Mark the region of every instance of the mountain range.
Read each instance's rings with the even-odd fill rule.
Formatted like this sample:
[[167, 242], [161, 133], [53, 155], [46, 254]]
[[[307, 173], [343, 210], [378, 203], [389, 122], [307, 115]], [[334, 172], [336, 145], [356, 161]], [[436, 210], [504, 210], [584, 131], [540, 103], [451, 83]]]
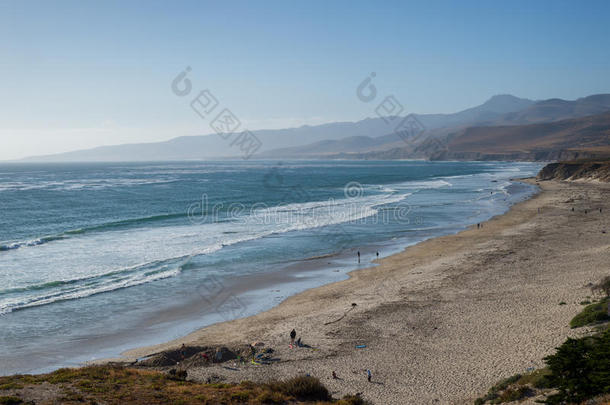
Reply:
[[[413, 118], [422, 126], [423, 134], [419, 139], [407, 142], [393, 130], [402, 117], [376, 117], [354, 122], [341, 122], [285, 129], [251, 131], [261, 143], [252, 158], [292, 158], [313, 159], [322, 158], [383, 159], [412, 158], [435, 159], [545, 159], [580, 151], [584, 154], [605, 154], [610, 143], [608, 139], [610, 103], [610, 94], [599, 94], [573, 100], [552, 99], [536, 101], [508, 95], [496, 95], [481, 105], [451, 114], [412, 114]], [[201, 160], [244, 157], [237, 138], [213, 135], [183, 136], [163, 142], [104, 146], [90, 149], [24, 159], [28, 161], [146, 161]]]

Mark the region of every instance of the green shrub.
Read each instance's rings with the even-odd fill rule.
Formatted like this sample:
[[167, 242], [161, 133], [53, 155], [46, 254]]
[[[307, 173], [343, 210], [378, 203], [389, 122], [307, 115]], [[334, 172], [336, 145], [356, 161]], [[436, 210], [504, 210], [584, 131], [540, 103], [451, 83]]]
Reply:
[[329, 400], [331, 397], [326, 387], [320, 383], [318, 379], [313, 377], [303, 376], [301, 377], [295, 377], [282, 382], [271, 383], [269, 386], [272, 390], [278, 391], [296, 398], [300, 400]]
[[359, 396], [351, 395], [346, 395], [341, 399], [336, 402], [337, 405], [372, 405], [367, 401], [363, 399]]
[[0, 385], [0, 390], [21, 389], [23, 388], [23, 385], [19, 383], [13, 382], [7, 382], [9, 383], [1, 384]]
[[511, 402], [523, 399], [533, 394], [533, 390], [527, 386], [519, 386], [515, 387], [510, 387], [506, 389], [501, 393], [499, 394], [497, 399], [491, 402], [498, 404], [507, 402]]
[[231, 394], [231, 399], [234, 400], [242, 402], [246, 402], [249, 400], [250, 396], [249, 392], [236, 392]]
[[540, 389], [547, 388], [551, 388], [548, 378], [550, 374], [550, 370], [547, 368], [542, 368], [523, 375], [516, 384], [523, 385], [529, 385], [535, 388]]
[[488, 402], [491, 404], [497, 404], [520, 400], [533, 395], [534, 391], [533, 388], [539, 389], [551, 387], [548, 378], [550, 371], [547, 367], [523, 374], [516, 374], [501, 381], [494, 385], [484, 397], [479, 398], [475, 401], [475, 405], [482, 405]]
[[569, 338], [557, 349], [556, 353], [545, 358], [551, 373], [547, 377], [550, 385], [558, 390], [558, 393], [549, 396], [546, 401], [547, 404], [558, 404], [566, 402], [579, 403], [600, 394], [608, 392], [610, 385], [610, 329], [596, 336], [573, 339]]
[[484, 397], [479, 398], [475, 401], [475, 405], [480, 405], [484, 404], [489, 401], [494, 404], [504, 402], [499, 400], [502, 395], [504, 391], [508, 389], [510, 385], [514, 384], [522, 378], [522, 374], [517, 374], [502, 380], [492, 387]]
[[13, 405], [22, 404], [23, 402], [19, 397], [11, 396], [0, 396], [0, 405]]
[[584, 308], [582, 312], [577, 315], [571, 320], [570, 325], [571, 328], [576, 328], [584, 326], [592, 325], [598, 323], [610, 320], [607, 311], [608, 302], [609, 298], [607, 296], [606, 298], [596, 303], [589, 305]]
[[265, 391], [259, 395], [256, 399], [259, 402], [265, 404], [282, 404], [286, 403], [284, 395], [280, 394], [279, 392], [269, 391]]

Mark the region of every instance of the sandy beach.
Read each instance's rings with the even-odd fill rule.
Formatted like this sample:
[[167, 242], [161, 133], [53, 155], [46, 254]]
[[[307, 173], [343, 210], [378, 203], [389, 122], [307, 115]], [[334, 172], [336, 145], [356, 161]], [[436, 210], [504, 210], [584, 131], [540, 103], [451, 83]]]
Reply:
[[[588, 286], [610, 273], [610, 220], [610, 183], [544, 181], [540, 183], [541, 192], [533, 198], [513, 206], [508, 213], [455, 235], [428, 240], [378, 262], [378, 266], [353, 272], [348, 280], [309, 290], [287, 299], [275, 308], [251, 317], [209, 326], [178, 340], [125, 353], [127, 359], [132, 360], [185, 344], [189, 345], [233, 347], [259, 341], [272, 348], [275, 361], [267, 365], [241, 364], [236, 361], [197, 367], [188, 367], [188, 378], [197, 381], [239, 382], [243, 380], [264, 381], [305, 374], [317, 377], [336, 395], [360, 393], [375, 404], [469, 404], [500, 379], [544, 364], [542, 359], [569, 336], [579, 333], [569, 329], [568, 322], [582, 307], [579, 302], [592, 294]], [[289, 348], [289, 332], [294, 328], [308, 347]], [[372, 371], [372, 382], [367, 381], [366, 369]], [[334, 370], [339, 379], [331, 378]]]

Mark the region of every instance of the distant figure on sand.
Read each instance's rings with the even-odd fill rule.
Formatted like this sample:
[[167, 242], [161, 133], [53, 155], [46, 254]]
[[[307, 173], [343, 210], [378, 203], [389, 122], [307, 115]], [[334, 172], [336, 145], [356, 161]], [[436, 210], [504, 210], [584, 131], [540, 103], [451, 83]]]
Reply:
[[[377, 250], [376, 255], [376, 257], [379, 258], [379, 253]], [[601, 208], [600, 211], [601, 213]]]
[[336, 372], [334, 371], [332, 371], [332, 377], [333, 379], [337, 379], [338, 378]]
[[360, 263], [360, 251], [357, 252], [358, 263]]
[[181, 359], [184, 360], [186, 356], [186, 348], [185, 344], [182, 344], [180, 351]]
[[367, 376], [368, 382], [371, 382], [372, 375], [370, 370], [367, 370]]
[[480, 223], [477, 224], [477, 229], [480, 229]]
[[294, 328], [290, 333], [291, 343], [291, 348], [294, 344], [294, 343], [296, 336], [296, 332]]

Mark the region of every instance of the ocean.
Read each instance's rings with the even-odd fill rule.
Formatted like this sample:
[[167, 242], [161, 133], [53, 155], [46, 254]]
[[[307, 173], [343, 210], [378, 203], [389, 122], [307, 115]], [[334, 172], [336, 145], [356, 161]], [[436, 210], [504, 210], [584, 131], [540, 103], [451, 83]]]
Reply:
[[305, 289], [344, 279], [351, 270], [371, 265], [378, 253], [383, 257], [429, 238], [454, 233], [507, 211], [511, 205], [536, 193], [536, 187], [510, 180], [535, 175], [542, 165], [537, 163], [386, 161], [221, 161], [211, 162], [63, 164], [0, 164], [0, 374], [43, 372], [96, 359], [116, 356], [124, 350], [177, 338], [206, 325], [258, 313]]

